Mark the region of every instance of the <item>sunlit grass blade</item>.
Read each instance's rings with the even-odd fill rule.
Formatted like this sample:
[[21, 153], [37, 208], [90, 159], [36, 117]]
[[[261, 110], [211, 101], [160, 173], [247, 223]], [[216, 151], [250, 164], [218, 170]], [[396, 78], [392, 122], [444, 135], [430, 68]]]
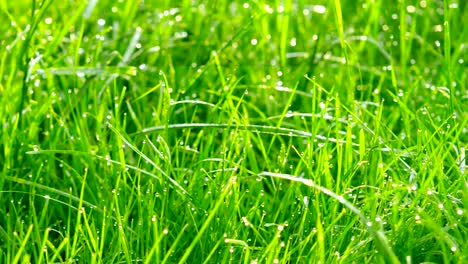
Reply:
[[[25, 235], [22, 239], [21, 244], [17, 251], [15, 256], [12, 262], [14, 264], [18, 263], [23, 255], [23, 251], [25, 251], [26, 244], [33, 230], [33, 225], [30, 225]], [[24, 256], [24, 260], [28, 258]]]

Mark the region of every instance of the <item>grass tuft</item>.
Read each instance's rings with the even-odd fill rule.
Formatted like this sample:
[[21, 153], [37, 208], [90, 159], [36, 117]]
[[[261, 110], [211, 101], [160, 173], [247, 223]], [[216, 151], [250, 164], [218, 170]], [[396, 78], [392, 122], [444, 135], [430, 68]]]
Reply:
[[0, 1], [0, 164], [0, 263], [388, 263], [467, 263], [467, 164], [468, 134], [466, 44], [468, 37], [466, 0], [409, 1], [357, 0], [287, 1], [169, 1], [32, 1]]

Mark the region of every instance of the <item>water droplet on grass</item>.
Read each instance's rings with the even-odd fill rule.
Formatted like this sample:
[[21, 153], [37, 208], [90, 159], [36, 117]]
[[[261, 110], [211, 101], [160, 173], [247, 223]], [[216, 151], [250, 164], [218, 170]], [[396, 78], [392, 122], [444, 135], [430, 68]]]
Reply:
[[97, 24], [102, 27], [103, 26], [107, 23], [106, 22], [105, 20], [101, 18], [102, 19], [99, 19], [97, 20]]
[[312, 11], [319, 14], [322, 14], [326, 13], [327, 10], [325, 6], [321, 5], [313, 5], [312, 7]]
[[296, 38], [292, 38], [290, 41], [290, 45], [291, 47], [295, 47], [297, 43]]
[[419, 215], [416, 215], [415, 218], [416, 223], [419, 224], [421, 223], [421, 219]]
[[411, 5], [408, 5], [406, 8], [407, 12], [410, 13], [414, 13], [416, 10], [415, 6]]
[[270, 14], [272, 14], [274, 11], [274, 9], [270, 6], [268, 4], [264, 4], [263, 6], [265, 11], [266, 12]]

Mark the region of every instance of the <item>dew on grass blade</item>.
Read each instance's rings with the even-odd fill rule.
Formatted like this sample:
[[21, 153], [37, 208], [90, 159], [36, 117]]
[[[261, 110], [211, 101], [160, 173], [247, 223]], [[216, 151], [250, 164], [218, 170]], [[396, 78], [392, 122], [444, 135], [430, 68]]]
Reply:
[[296, 38], [292, 38], [290, 41], [290, 45], [291, 47], [295, 47], [297, 43]]
[[241, 219], [245, 226], [249, 226], [250, 224], [250, 223], [247, 219], [246, 217], [242, 217]]
[[97, 24], [102, 27], [103, 26], [107, 23], [106, 22], [104, 19], [101, 18], [97, 20]]
[[312, 8], [311, 8], [313, 12], [320, 14], [325, 14], [327, 10], [327, 8], [325, 6], [321, 5], [313, 5]]
[[416, 214], [415, 219], [416, 224], [421, 224], [421, 218], [418, 214], [417, 216]]
[[266, 13], [267, 12], [268, 14], [272, 14], [274, 11], [274, 9], [270, 6], [268, 4], [264, 4], [263, 7]]
[[461, 147], [459, 151], [459, 157], [458, 161], [459, 165], [459, 170], [461, 175], [464, 175], [466, 171], [466, 152], [464, 147]]
[[53, 19], [50, 17], [46, 17], [44, 20], [45, 24], [49, 25], [53, 23]]

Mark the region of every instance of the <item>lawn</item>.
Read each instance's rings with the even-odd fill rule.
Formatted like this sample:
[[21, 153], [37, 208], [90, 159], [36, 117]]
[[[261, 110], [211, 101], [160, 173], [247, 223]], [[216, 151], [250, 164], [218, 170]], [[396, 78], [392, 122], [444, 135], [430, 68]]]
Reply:
[[0, 0], [0, 238], [0, 263], [409, 263], [468, 263], [468, 173], [466, 160], [468, 145], [468, 7], [464, 0], [391, 1], [379, 0], [274, 0], [229, 1], [225, 0], [135, 0], [103, 1]]

